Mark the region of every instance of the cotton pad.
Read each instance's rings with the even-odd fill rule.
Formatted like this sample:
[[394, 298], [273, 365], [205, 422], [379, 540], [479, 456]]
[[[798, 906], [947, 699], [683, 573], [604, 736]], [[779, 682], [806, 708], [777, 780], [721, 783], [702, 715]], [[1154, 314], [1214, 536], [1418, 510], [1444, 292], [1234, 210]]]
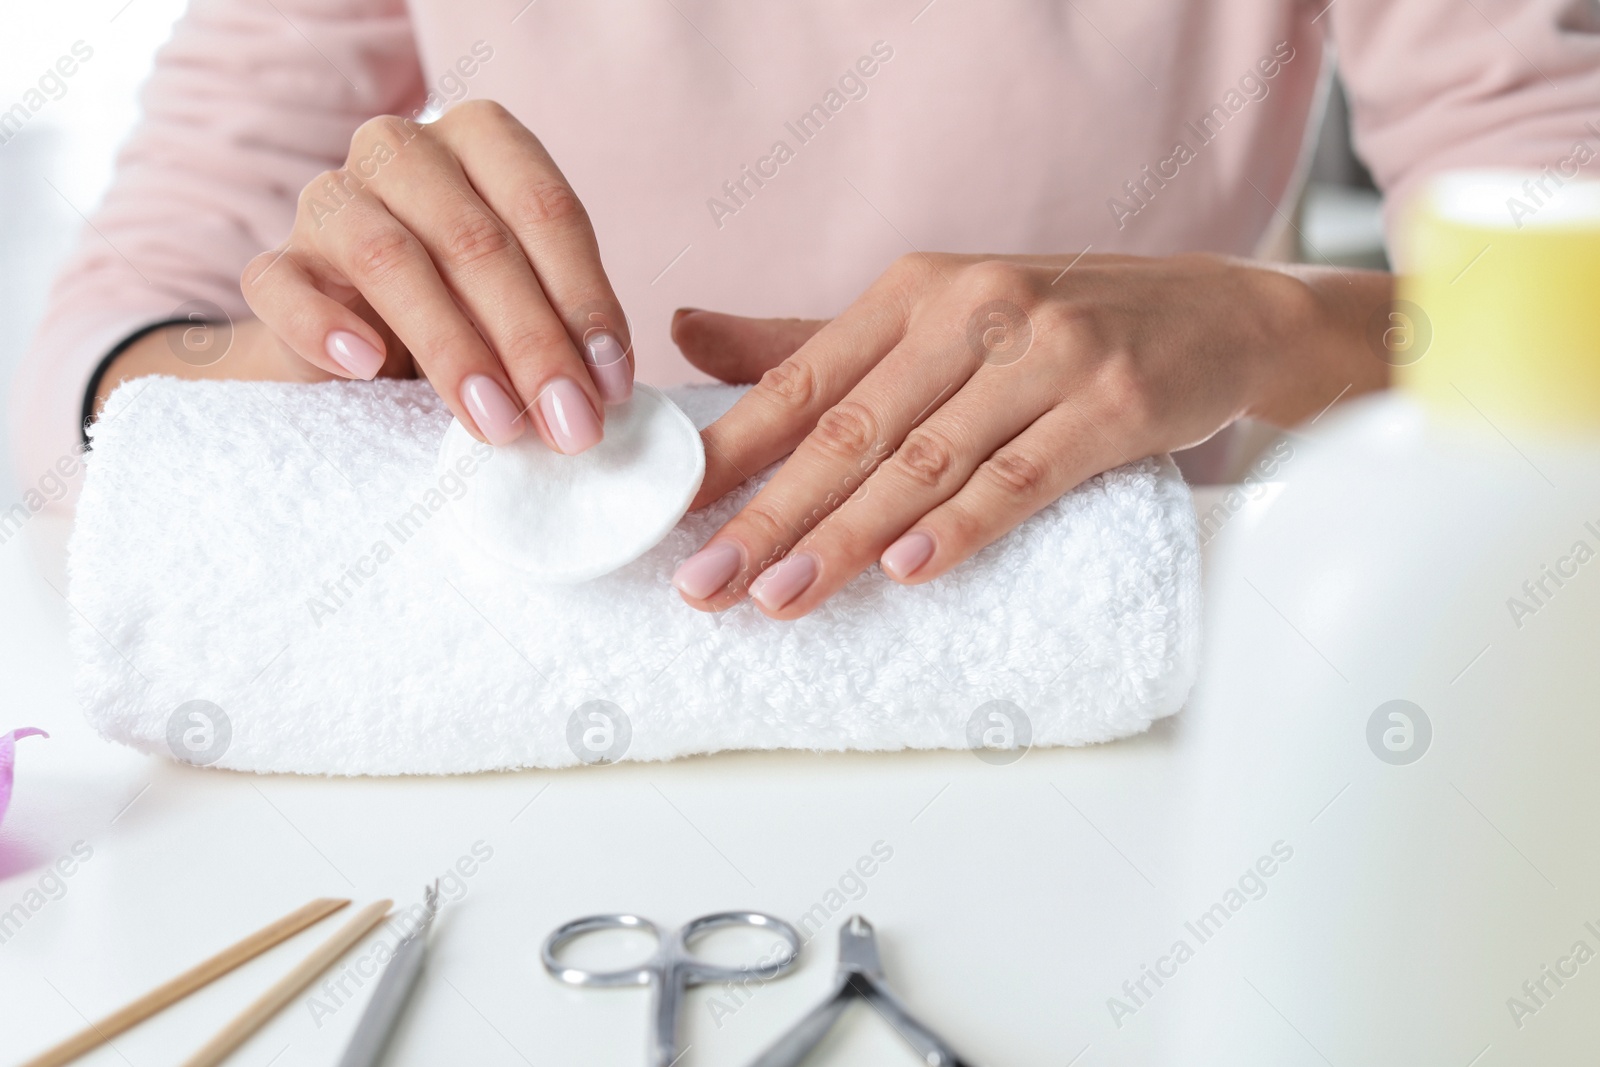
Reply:
[[636, 383], [630, 400], [607, 409], [602, 441], [574, 457], [555, 452], [530, 430], [511, 444], [490, 449], [473, 438], [458, 421], [451, 420], [440, 449], [437, 467], [440, 478], [456, 474], [466, 488], [450, 505], [456, 523], [470, 544], [496, 561], [542, 583], [571, 584], [595, 578], [630, 563], [661, 541], [685, 514], [705, 475], [704, 451], [697, 428], [673, 402], [654, 388]]

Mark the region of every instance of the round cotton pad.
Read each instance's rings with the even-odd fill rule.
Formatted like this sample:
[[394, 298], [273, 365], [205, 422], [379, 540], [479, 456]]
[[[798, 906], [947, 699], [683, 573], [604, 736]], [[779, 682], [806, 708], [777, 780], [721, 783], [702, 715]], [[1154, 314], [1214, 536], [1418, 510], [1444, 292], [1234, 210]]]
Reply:
[[453, 471], [467, 486], [451, 506], [458, 526], [483, 553], [539, 582], [568, 584], [599, 577], [632, 561], [660, 542], [685, 514], [702, 481], [705, 465], [701, 438], [693, 423], [674, 403], [654, 388], [637, 384], [629, 401], [606, 409], [603, 441], [574, 457], [555, 452], [530, 430], [512, 444], [488, 451], [455, 420], [446, 431], [437, 463], [440, 476]]

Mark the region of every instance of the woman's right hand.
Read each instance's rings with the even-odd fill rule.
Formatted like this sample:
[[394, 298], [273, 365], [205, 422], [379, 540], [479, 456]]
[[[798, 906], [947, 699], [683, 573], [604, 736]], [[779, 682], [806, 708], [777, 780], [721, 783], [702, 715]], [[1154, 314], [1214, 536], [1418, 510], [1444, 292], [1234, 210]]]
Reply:
[[631, 338], [620, 305], [602, 266], [595, 235], [581, 203], [539, 140], [497, 103], [470, 100], [427, 126], [390, 116], [373, 119], [357, 130], [344, 167], [322, 174], [302, 191], [293, 228], [285, 244], [252, 260], [241, 277], [244, 298], [287, 356], [339, 377], [370, 379], [382, 372], [403, 374], [413, 362], [470, 432], [493, 445], [515, 440], [531, 422], [547, 444], [563, 453], [579, 453], [602, 438], [603, 405], [625, 401], [632, 390]]

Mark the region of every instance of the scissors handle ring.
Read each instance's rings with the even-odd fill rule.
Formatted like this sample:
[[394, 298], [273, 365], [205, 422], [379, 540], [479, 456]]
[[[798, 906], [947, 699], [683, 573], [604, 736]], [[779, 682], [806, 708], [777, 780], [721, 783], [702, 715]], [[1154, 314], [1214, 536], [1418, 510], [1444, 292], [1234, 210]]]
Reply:
[[[695, 975], [696, 980], [713, 982], [755, 979], [767, 980], [787, 972], [798, 960], [802, 944], [799, 933], [791, 924], [777, 917], [758, 912], [722, 912], [699, 917], [683, 925], [675, 936], [675, 953]], [[705, 963], [693, 955], [688, 943], [709, 930], [732, 926], [747, 926], [774, 931], [786, 943], [787, 951], [778, 959], [749, 966], [728, 967]]]
[[566, 984], [588, 987], [612, 987], [650, 984], [660, 969], [660, 949], [645, 963], [633, 968], [601, 972], [566, 966], [557, 959], [557, 954], [565, 945], [579, 937], [595, 931], [613, 929], [634, 929], [646, 932], [660, 942], [660, 930], [646, 918], [631, 914], [600, 914], [573, 920], [556, 929], [546, 938], [541, 951], [542, 962], [548, 973]]

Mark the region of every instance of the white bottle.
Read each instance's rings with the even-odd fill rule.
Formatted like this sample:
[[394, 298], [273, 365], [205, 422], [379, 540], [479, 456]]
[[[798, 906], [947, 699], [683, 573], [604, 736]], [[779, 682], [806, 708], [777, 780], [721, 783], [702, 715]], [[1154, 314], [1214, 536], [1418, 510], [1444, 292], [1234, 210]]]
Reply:
[[1292, 437], [1281, 490], [1235, 516], [1218, 536], [1208, 582], [1207, 666], [1181, 727], [1199, 768], [1189, 838], [1194, 855], [1184, 905], [1198, 914], [1274, 846], [1290, 852], [1199, 947], [1176, 994], [1173, 1062], [1495, 1065], [1589, 1063], [1600, 1049], [1600, 183], [1564, 183], [1552, 175], [1475, 172], [1446, 176], [1427, 191], [1406, 228], [1406, 276], [1392, 314], [1373, 325], [1384, 355], [1399, 366], [1395, 391], [1339, 409]]

